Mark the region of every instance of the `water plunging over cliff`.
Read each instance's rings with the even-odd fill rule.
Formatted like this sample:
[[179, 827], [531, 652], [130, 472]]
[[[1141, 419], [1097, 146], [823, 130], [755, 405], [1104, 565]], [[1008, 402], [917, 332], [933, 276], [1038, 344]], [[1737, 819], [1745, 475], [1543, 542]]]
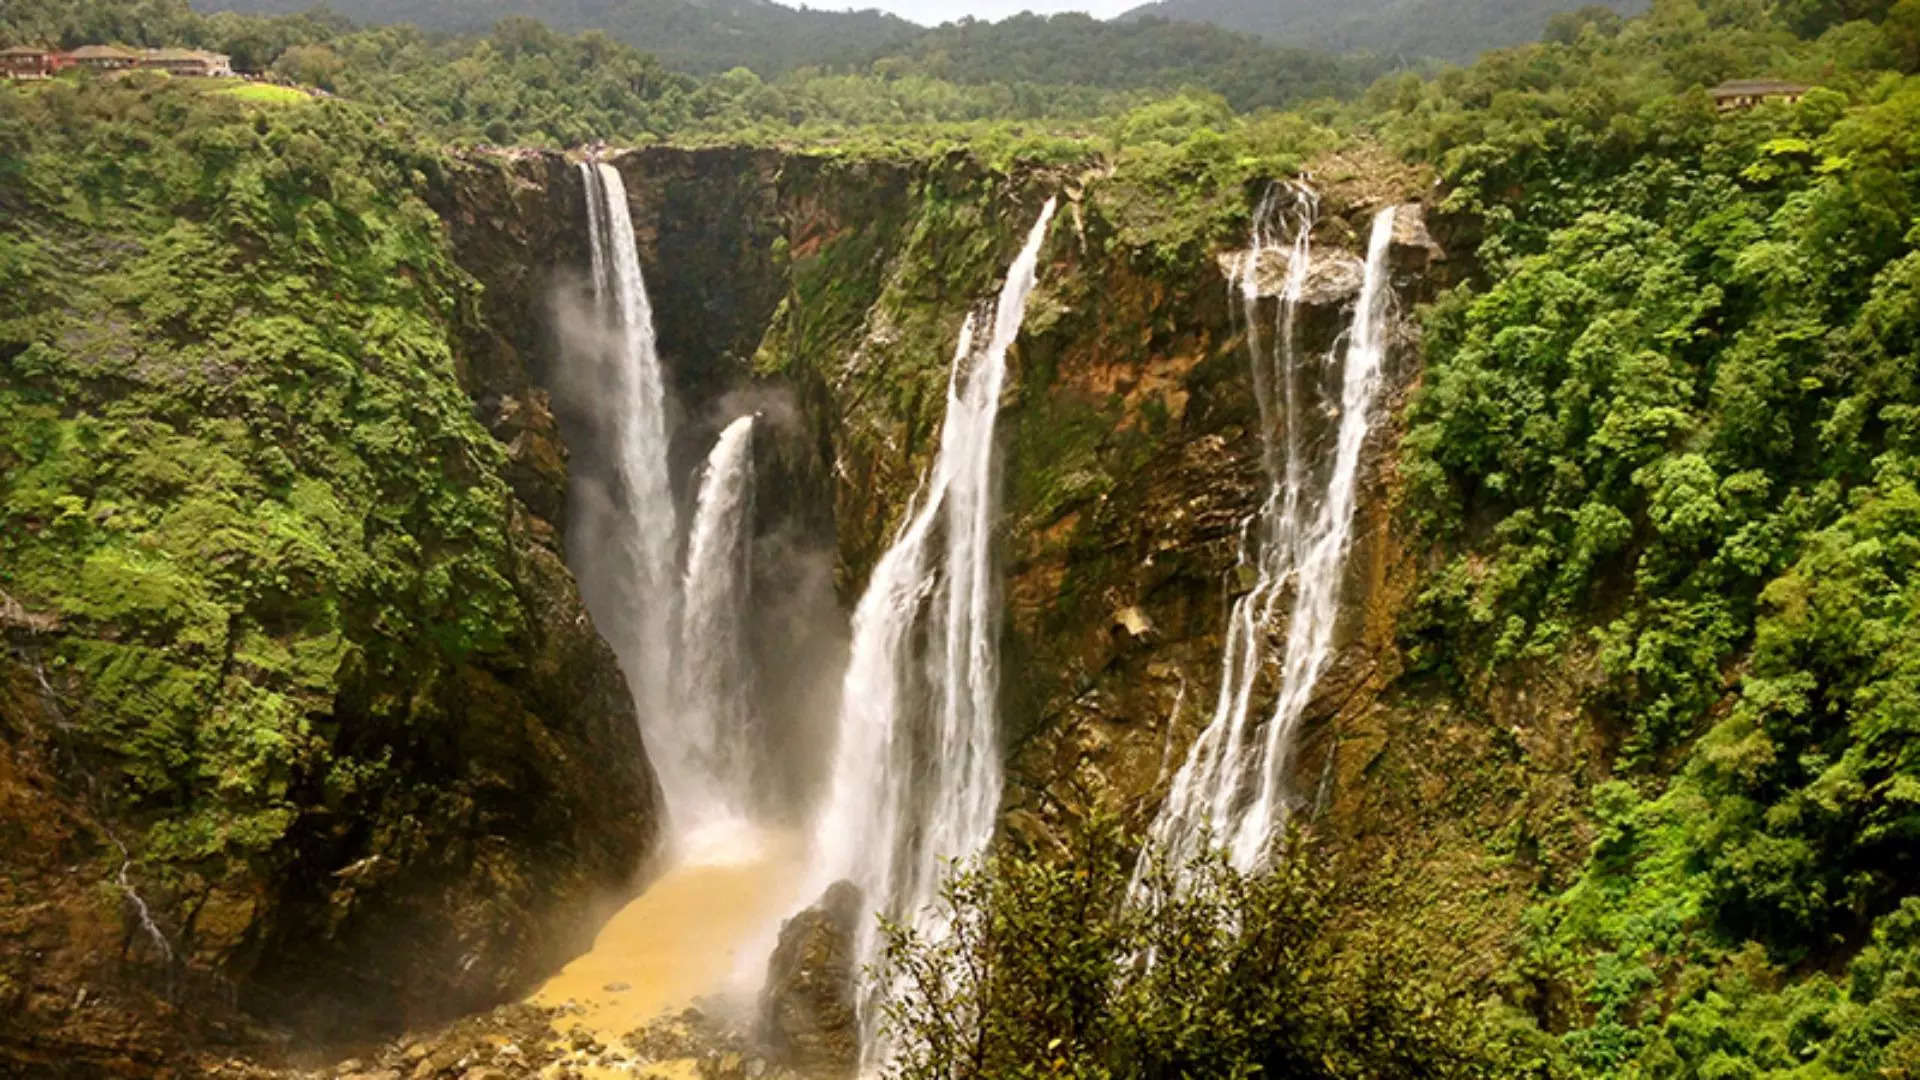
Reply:
[[[613, 463], [612, 483], [601, 487], [576, 485], [569, 510], [569, 559], [596, 624], [615, 650], [633, 688], [650, 749], [657, 752], [674, 740], [669, 676], [678, 581], [673, 572], [678, 523], [669, 480], [667, 415], [663, 374], [655, 343], [652, 311], [642, 275], [624, 184], [618, 171], [608, 164], [584, 161], [578, 166], [586, 190], [595, 318], [592, 354], [575, 359], [594, 365], [593, 377], [580, 382], [596, 391], [591, 410]], [[678, 807], [671, 775], [662, 774], [670, 811]]]
[[[998, 483], [993, 443], [1008, 351], [1021, 326], [1056, 201], [1049, 199], [1009, 271], [984, 336], [970, 314], [955, 352], [938, 452], [913, 511], [874, 570], [854, 617], [851, 655], [845, 679], [829, 791], [815, 830], [815, 859], [821, 884], [844, 876], [861, 887], [869, 910], [925, 927], [944, 859], [963, 858], [979, 852], [989, 840], [1003, 785], [997, 726], [999, 595], [990, 546]], [[871, 917], [862, 919], [855, 955], [862, 966], [874, 958], [877, 934]], [[862, 1010], [865, 1053], [873, 1060], [875, 1011], [870, 987]]]
[[[661, 762], [662, 767], [686, 771], [688, 783], [704, 784], [707, 789], [677, 808], [683, 819], [676, 824], [683, 833], [748, 821], [757, 749], [752, 721], [744, 632], [751, 575], [749, 533], [752, 514], [754, 417], [745, 415], [725, 428], [708, 456], [698, 487], [682, 589], [684, 605], [678, 664], [681, 737], [674, 747], [686, 760]], [[696, 839], [689, 847], [704, 846]]]
[[665, 386], [622, 179], [610, 165], [583, 162], [595, 302], [590, 345], [569, 361], [594, 365], [573, 383], [579, 409], [590, 417], [611, 481], [578, 470], [570, 523], [570, 558], [595, 621], [618, 653], [640, 709], [647, 749], [665, 793], [671, 856], [647, 889], [602, 926], [593, 947], [539, 987], [533, 1001], [578, 1008], [577, 1020], [609, 1042], [661, 1010], [731, 986], [739, 972], [765, 965], [761, 945], [790, 901], [791, 882], [800, 874], [797, 839], [755, 820], [755, 773], [762, 759], [746, 635], [751, 578], [755, 416], [735, 418], [715, 440], [698, 479], [683, 567], [676, 567], [678, 517], [671, 492]]
[[[1367, 437], [1382, 376], [1391, 294], [1386, 282], [1395, 211], [1389, 207], [1374, 217], [1362, 285], [1345, 342], [1337, 401], [1325, 401], [1335, 388], [1320, 386], [1321, 357], [1303, 355], [1296, 342], [1296, 318], [1311, 264], [1311, 234], [1318, 203], [1310, 189], [1270, 190], [1256, 213], [1252, 245], [1234, 272], [1260, 409], [1267, 492], [1261, 508], [1247, 526], [1239, 565], [1253, 569], [1253, 587], [1232, 604], [1219, 690], [1212, 718], [1188, 753], [1150, 830], [1150, 842], [1180, 865], [1211, 838], [1242, 871], [1256, 867], [1288, 814], [1286, 779], [1298, 723], [1331, 657], [1359, 474], [1360, 453]], [[1293, 233], [1274, 340], [1268, 342], [1259, 331], [1260, 268], [1282, 227]], [[1275, 702], [1262, 730], [1252, 721], [1252, 697], [1271, 660], [1261, 645], [1283, 603], [1289, 610]], [[1330, 410], [1337, 421], [1330, 446], [1312, 437], [1315, 409]]]

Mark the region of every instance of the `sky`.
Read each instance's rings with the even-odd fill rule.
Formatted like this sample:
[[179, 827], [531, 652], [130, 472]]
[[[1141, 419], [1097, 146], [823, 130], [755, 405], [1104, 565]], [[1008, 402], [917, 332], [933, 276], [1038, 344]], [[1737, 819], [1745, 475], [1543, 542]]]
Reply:
[[[1025, 11], [1048, 14], [1065, 11], [1084, 11], [1100, 17], [1110, 17], [1137, 6], [1146, 0], [809, 0], [807, 6], [818, 8], [879, 8], [926, 25], [935, 25], [969, 15], [983, 19], [998, 19]], [[797, 7], [801, 0], [783, 0]]]

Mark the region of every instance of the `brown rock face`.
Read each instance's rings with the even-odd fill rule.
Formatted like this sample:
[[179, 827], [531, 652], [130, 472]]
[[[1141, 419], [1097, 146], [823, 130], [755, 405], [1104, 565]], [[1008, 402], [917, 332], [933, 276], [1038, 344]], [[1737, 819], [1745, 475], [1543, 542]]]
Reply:
[[852, 1077], [859, 1063], [859, 1041], [853, 963], [853, 942], [860, 911], [860, 891], [848, 881], [833, 884], [817, 904], [785, 922], [770, 963], [762, 1001], [762, 1033], [774, 1061], [809, 1078]]

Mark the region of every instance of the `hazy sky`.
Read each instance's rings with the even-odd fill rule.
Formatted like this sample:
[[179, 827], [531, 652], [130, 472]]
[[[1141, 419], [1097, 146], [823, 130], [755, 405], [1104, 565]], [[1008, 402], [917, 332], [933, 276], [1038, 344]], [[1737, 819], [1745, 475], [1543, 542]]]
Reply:
[[[984, 19], [998, 19], [1024, 11], [1046, 14], [1064, 11], [1085, 11], [1100, 17], [1109, 17], [1139, 5], [1145, 0], [863, 0], [808, 0], [807, 6], [818, 8], [879, 8], [927, 25], [933, 25], [970, 15]], [[797, 7], [802, 0], [783, 0]]]

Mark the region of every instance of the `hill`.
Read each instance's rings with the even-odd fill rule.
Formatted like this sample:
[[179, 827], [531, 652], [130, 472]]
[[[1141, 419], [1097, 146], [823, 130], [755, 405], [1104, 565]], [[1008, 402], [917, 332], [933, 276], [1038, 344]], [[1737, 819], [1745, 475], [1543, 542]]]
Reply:
[[[1185, 22], [1199, 22], [1259, 35], [1284, 45], [1339, 53], [1363, 51], [1396, 58], [1431, 57], [1466, 61], [1484, 50], [1540, 39], [1552, 16], [1583, 7], [1580, 0], [1160, 0], [1125, 12], [1121, 20], [1156, 17]], [[1648, 7], [1646, 0], [1606, 0], [1593, 6], [1635, 15]]]
[[[431, 32], [482, 33], [507, 16], [533, 16], [554, 30], [572, 32], [596, 29], [654, 54], [669, 68], [703, 75], [743, 65], [765, 75], [899, 45], [923, 32], [921, 27], [881, 11], [839, 12], [795, 9], [765, 0], [584, 0], [333, 0], [328, 9], [362, 24], [413, 24]], [[230, 11], [255, 14], [294, 14], [314, 8], [313, 0], [197, 0], [194, 6], [202, 11]]]
[[1078, 85], [1117, 90], [1203, 88], [1224, 96], [1237, 110], [1281, 106], [1312, 98], [1357, 93], [1384, 69], [1380, 63], [1279, 46], [1255, 36], [1202, 24], [1153, 19], [1107, 22], [1077, 12], [1044, 17], [1026, 13], [995, 22], [968, 19], [927, 30], [907, 44], [883, 50], [868, 58], [874, 71], [895, 74], [914, 73], [965, 84], [1024, 83], [1059, 86]]

